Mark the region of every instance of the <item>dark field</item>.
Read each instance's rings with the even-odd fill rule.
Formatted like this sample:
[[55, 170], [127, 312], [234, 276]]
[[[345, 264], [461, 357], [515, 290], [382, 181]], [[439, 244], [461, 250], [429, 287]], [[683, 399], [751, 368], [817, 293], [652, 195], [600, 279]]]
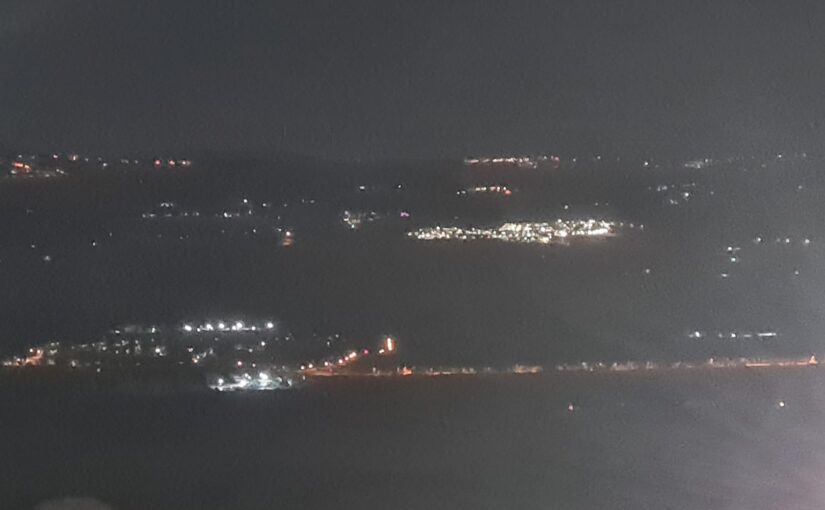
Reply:
[[634, 375], [565, 375], [477, 378], [324, 381], [297, 391], [240, 395], [181, 393], [142, 395], [48, 387], [12, 392], [0, 390], [2, 445], [0, 449], [0, 485], [4, 493], [3, 509], [29, 508], [41, 500], [72, 495], [94, 496], [120, 509], [396, 508], [523, 508], [802, 509], [821, 508], [820, 480], [825, 461], [822, 369], [813, 368], [771, 371], [745, 370]]

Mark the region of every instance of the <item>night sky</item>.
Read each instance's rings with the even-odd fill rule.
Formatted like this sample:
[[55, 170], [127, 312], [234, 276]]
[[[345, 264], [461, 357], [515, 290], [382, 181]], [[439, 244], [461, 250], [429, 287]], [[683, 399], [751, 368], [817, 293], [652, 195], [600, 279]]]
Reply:
[[332, 159], [459, 156], [495, 152], [641, 152], [683, 154], [809, 149], [822, 140], [825, 78], [825, 3], [812, 2], [580, 2], [308, 1], [124, 0], [1, 0], [0, 5], [0, 146], [48, 150], [75, 150], [102, 153], [243, 149], [298, 152]]

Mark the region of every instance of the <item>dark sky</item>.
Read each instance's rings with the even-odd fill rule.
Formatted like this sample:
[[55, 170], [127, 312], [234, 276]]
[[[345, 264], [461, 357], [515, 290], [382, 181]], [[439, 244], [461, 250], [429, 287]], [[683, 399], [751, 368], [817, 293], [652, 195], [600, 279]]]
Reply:
[[821, 141], [825, 106], [825, 5], [822, 1], [560, 2], [346, 1], [170, 0], [0, 0], [0, 145], [103, 153], [211, 149], [287, 150], [332, 158], [434, 157], [505, 151], [674, 151], [679, 152], [810, 149]]

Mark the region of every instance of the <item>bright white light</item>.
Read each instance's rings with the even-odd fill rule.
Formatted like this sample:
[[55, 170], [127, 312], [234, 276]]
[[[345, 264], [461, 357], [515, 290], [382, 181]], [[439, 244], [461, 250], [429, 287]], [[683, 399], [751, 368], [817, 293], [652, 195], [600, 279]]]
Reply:
[[238, 330], [239, 330], [243, 329], [244, 325], [245, 324], [241, 321], [237, 321], [233, 326], [233, 329]]
[[218, 329], [221, 330], [225, 330], [226, 328], [226, 324], [223, 322], [219, 322], [218, 325]]
[[266, 328], [269, 329], [273, 329], [274, 327], [274, 323], [270, 321], [266, 323]]
[[219, 386], [222, 386], [225, 382], [223, 378], [218, 378], [217, 382]]
[[260, 372], [259, 375], [259, 379], [262, 381], [260, 382], [266, 383], [270, 380], [270, 376], [264, 372]]
[[184, 328], [185, 331], [190, 332], [194, 329], [193, 328], [191, 325], [187, 324], [185, 324], [183, 328]]

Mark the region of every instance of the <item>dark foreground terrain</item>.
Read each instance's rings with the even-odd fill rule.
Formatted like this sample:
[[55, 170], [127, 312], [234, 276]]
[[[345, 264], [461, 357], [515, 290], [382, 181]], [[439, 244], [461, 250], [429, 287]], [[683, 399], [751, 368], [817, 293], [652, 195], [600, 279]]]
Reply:
[[95, 497], [119, 509], [398, 508], [579, 508], [734, 509], [821, 509], [821, 474], [825, 468], [824, 370], [813, 368], [634, 374], [572, 374], [512, 377], [322, 381], [296, 391], [232, 395], [185, 391], [143, 393], [72, 388], [63, 384], [34, 386], [28, 391], [0, 390], [0, 490], [3, 509], [31, 508], [40, 501], [73, 495]]

